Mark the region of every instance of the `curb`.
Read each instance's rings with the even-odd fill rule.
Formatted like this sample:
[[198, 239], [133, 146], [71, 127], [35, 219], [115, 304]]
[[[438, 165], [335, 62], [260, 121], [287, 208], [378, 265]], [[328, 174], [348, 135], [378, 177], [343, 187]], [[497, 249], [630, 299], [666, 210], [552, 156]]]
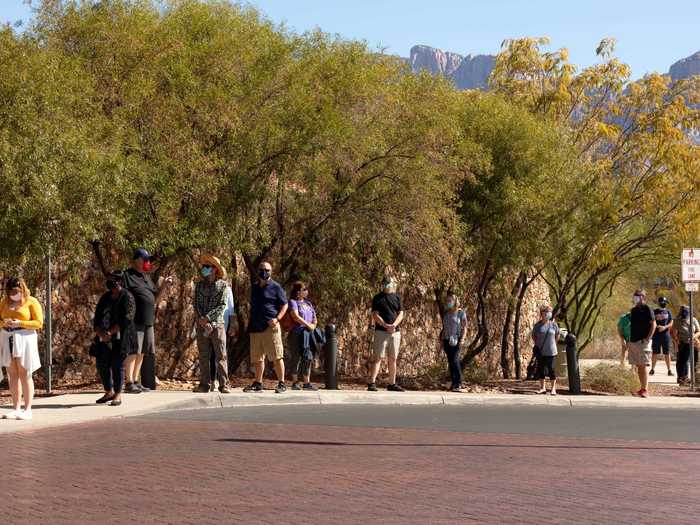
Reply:
[[[403, 393], [378, 395], [363, 392], [319, 391], [312, 393], [302, 392], [288, 393], [281, 395], [273, 393], [239, 393], [223, 394], [217, 393], [193, 394], [191, 399], [180, 400], [159, 407], [156, 411], [168, 411], [216, 408], [243, 408], [261, 406], [304, 405], [330, 406], [353, 405], [414, 406], [420, 405], [517, 407], [522, 406], [543, 406], [581, 408], [652, 409], [685, 410], [700, 410], [700, 401], [692, 399], [664, 398], [646, 399], [618, 396], [563, 396], [508, 394], [462, 394], [440, 393], [433, 394], [419, 393]], [[144, 413], [154, 413], [153, 409]]]

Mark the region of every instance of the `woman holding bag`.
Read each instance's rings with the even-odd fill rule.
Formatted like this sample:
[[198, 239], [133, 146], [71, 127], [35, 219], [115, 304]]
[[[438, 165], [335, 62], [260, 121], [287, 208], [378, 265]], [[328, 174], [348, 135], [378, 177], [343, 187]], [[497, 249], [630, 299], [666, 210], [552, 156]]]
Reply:
[[[4, 419], [32, 420], [32, 402], [34, 394], [33, 372], [41, 367], [38, 345], [37, 331], [43, 327], [43, 313], [41, 305], [37, 299], [32, 297], [23, 279], [12, 277], [6, 281], [4, 297], [0, 303], [0, 367], [5, 367], [8, 373], [9, 385], [12, 398], [13, 410], [3, 415]], [[24, 407], [20, 408], [20, 397], [24, 398]], [[3, 374], [0, 370], [0, 380]]]

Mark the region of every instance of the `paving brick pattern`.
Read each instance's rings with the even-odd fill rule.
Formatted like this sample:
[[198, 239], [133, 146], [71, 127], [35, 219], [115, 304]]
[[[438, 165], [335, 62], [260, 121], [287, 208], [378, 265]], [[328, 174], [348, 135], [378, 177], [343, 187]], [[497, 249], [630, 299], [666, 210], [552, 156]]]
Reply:
[[647, 523], [697, 524], [700, 520], [700, 494], [697, 483], [700, 464], [700, 444], [437, 432], [417, 430], [344, 428], [337, 427], [127, 419], [0, 436], [1, 486], [3, 505], [0, 524], [154, 523], [159, 524], [310, 523], [314, 524], [375, 523], [387, 524], [566, 523]]

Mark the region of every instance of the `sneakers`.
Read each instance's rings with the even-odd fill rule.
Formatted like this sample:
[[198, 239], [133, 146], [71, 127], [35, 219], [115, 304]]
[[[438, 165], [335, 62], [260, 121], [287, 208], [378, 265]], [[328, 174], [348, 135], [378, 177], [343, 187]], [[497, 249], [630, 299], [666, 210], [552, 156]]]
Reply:
[[294, 382], [291, 388], [296, 391], [302, 390], [302, 388], [299, 382]]
[[216, 385], [217, 384], [213, 381], [212, 381], [209, 388], [209, 392], [215, 392], [217, 388]]
[[399, 392], [403, 392], [406, 390], [405, 389], [397, 384], [387, 385], [387, 391]]
[[219, 388], [219, 392], [222, 394], [227, 394], [231, 393], [231, 391], [229, 387], [227, 386], [223, 386]]
[[285, 384], [284, 383], [280, 381], [276, 387], [275, 390], [276, 393], [282, 393], [286, 392], [287, 388]]
[[540, 394], [546, 394], [547, 392], [545, 388], [542, 388], [540, 389], [535, 393]]
[[109, 406], [120, 406], [122, 403], [121, 399], [115, 399], [109, 402]]
[[450, 392], [461, 392], [461, 388], [458, 386], [452, 386], [450, 390], [452, 391]]
[[21, 410], [13, 410], [9, 412], [2, 415], [2, 419], [14, 420], [18, 419], [18, 415], [20, 411]]
[[150, 392], [150, 389], [146, 387], [144, 387], [141, 383], [137, 382], [136, 384], [135, 382], [136, 387], [140, 389], [141, 392]]
[[244, 392], [261, 392], [263, 391], [263, 387], [262, 383], [255, 381], [250, 385], [248, 386], [243, 389]]
[[653, 375], [655, 374], [655, 370], [653, 368], [649, 371], [649, 375]]
[[129, 393], [136, 394], [140, 394], [142, 391], [137, 385], [136, 383], [126, 383], [124, 390], [124, 392]]
[[640, 389], [639, 391], [635, 392], [635, 395], [642, 398], [648, 398], [649, 396], [648, 391], [645, 389]]
[[370, 391], [374, 392], [378, 391], [378, 390], [375, 383], [372, 383], [368, 384], [367, 390]]
[[32, 420], [32, 413], [31, 409], [27, 410], [20, 410], [17, 414], [16, 419], [21, 420]]
[[95, 401], [96, 404], [104, 404], [110, 401], [114, 398], [114, 395], [106, 394], [103, 395], [103, 396]]
[[553, 396], [556, 396], [557, 394], [557, 392], [555, 388], [552, 388], [551, 392], [549, 393]]
[[309, 383], [305, 383], [303, 386], [303, 390], [310, 391], [316, 391], [317, 389], [313, 384]]

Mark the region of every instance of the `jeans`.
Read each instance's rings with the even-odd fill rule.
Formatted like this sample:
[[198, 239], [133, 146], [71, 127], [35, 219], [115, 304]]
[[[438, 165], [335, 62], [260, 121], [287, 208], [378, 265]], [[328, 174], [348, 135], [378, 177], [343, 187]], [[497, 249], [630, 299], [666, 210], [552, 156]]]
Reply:
[[451, 384], [452, 388], [460, 388], [462, 378], [461, 369], [461, 365], [459, 355], [459, 345], [451, 346], [448, 340], [443, 340], [443, 349], [446, 355], [448, 363], [448, 367], [451, 379]]
[[112, 391], [116, 393], [122, 392], [124, 380], [124, 370], [123, 365], [125, 357], [117, 350], [112, 350], [106, 345], [104, 345], [101, 352], [96, 358], [96, 365], [102, 381], [105, 392]]
[[293, 330], [289, 333], [288, 340], [288, 349], [290, 356], [290, 373], [296, 375], [298, 379], [302, 378], [310, 374], [313, 360], [313, 355], [310, 349], [310, 332], [306, 331], [302, 332], [297, 332]]
[[[690, 344], [686, 342], [685, 343], [681, 342], [679, 345], [676, 363], [677, 379], [688, 379], [689, 375]], [[694, 349], [694, 361], [697, 366], [698, 351]]]

